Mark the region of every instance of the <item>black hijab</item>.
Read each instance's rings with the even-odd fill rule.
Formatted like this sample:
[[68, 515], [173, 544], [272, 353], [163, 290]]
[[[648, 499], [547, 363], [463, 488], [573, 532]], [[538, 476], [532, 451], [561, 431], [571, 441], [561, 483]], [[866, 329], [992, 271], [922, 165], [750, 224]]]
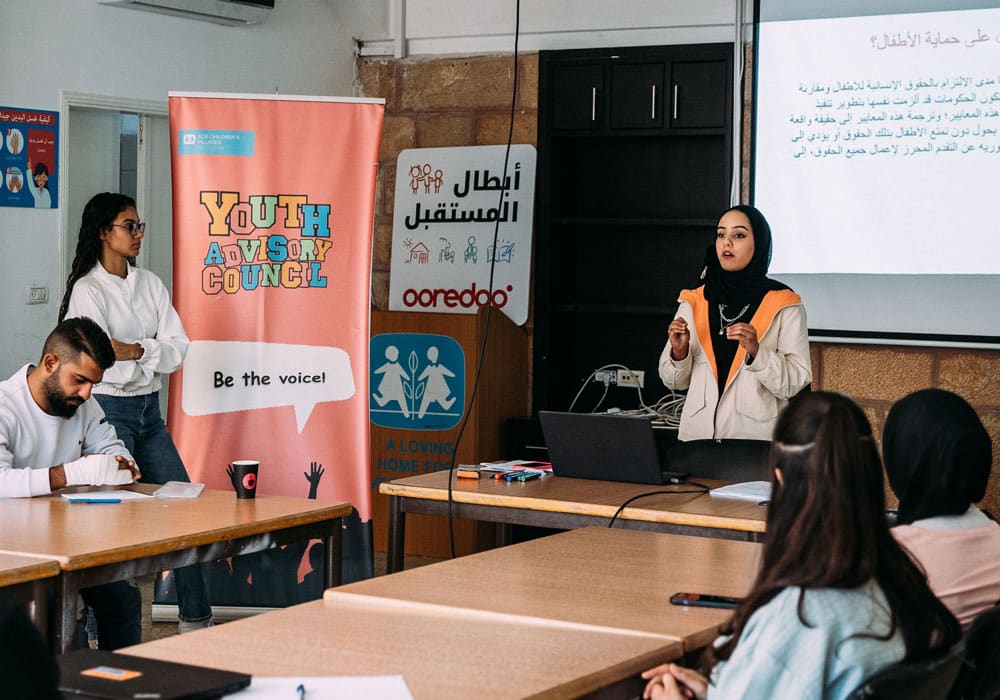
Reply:
[[963, 514], [971, 504], [984, 498], [992, 464], [992, 446], [991, 439], [973, 408], [959, 395], [939, 389], [926, 389], [909, 395], [895, 404], [888, 414], [883, 433], [884, 463], [891, 487], [899, 499], [898, 524], [906, 524], [930, 517]]
[[789, 288], [787, 286], [766, 276], [771, 256], [772, 240], [770, 227], [761, 212], [754, 207], [743, 205], [738, 205], [726, 210], [722, 215], [732, 211], [738, 211], [747, 216], [752, 230], [754, 243], [754, 253], [752, 259], [744, 269], [734, 272], [725, 271], [720, 265], [714, 241], [708, 248], [705, 257], [705, 296], [711, 303], [739, 307], [748, 304], [756, 308], [767, 291]]

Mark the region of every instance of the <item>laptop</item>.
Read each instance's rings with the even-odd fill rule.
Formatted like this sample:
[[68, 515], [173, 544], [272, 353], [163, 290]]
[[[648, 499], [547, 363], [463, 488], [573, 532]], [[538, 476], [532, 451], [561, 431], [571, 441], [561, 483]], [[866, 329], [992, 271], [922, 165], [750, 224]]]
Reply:
[[191, 665], [157, 660], [93, 649], [83, 649], [64, 654], [56, 658], [60, 668], [60, 690], [65, 698], [80, 697], [114, 700], [132, 700], [136, 698], [156, 698], [160, 700], [206, 700], [237, 692], [251, 683], [251, 675]]
[[651, 417], [540, 411], [539, 418], [552, 469], [554, 475], [572, 477], [647, 484], [663, 484], [684, 475], [664, 473], [659, 457]]

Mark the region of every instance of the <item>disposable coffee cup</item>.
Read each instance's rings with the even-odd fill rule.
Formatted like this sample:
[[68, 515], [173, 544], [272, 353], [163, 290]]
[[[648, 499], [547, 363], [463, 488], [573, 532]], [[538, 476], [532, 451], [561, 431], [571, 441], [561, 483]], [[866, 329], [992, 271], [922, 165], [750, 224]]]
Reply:
[[255, 497], [258, 478], [259, 462], [254, 460], [238, 460], [232, 462], [228, 470], [238, 499], [254, 499]]

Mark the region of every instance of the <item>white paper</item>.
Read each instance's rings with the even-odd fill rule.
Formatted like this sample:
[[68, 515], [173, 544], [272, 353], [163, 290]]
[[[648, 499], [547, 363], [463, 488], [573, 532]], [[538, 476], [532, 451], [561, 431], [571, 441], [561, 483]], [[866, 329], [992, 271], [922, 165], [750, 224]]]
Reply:
[[744, 500], [753, 501], [758, 503], [770, 500], [771, 494], [771, 486], [769, 481], [749, 481], [736, 483], [710, 490], [710, 495], [714, 496]]
[[152, 494], [158, 498], [189, 499], [197, 498], [205, 487], [205, 483], [192, 483], [173, 481], [168, 481]]
[[412, 700], [412, 696], [402, 676], [310, 677], [255, 677], [247, 688], [229, 696], [240, 700], [294, 700], [298, 698], [297, 688], [301, 684], [305, 690], [305, 700], [335, 700], [361, 698], [383, 700]]
[[97, 491], [66, 493], [62, 493], [62, 498], [66, 499], [71, 502], [77, 501], [80, 502], [108, 502], [132, 500], [138, 500], [152, 498], [150, 495], [134, 491], [118, 490], [109, 490], [105, 491]]

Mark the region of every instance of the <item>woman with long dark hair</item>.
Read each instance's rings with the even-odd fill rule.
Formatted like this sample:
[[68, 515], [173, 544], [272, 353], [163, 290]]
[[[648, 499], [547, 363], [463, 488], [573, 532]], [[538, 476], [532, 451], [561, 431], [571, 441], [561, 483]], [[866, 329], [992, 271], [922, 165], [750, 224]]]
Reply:
[[677, 314], [668, 327], [668, 341], [659, 359], [659, 375], [668, 388], [687, 391], [678, 436], [681, 441], [704, 439], [740, 439], [769, 440], [780, 408], [812, 381], [805, 311], [800, 297], [785, 285], [767, 276], [772, 244], [771, 230], [764, 216], [754, 207], [739, 205], [724, 211], [718, 222], [715, 243], [706, 249], [703, 286], [681, 292]]
[[939, 389], [925, 389], [903, 398], [892, 407], [885, 422], [882, 445], [885, 465], [891, 487], [899, 499], [897, 525], [891, 533], [916, 559], [927, 573], [929, 585], [966, 628], [978, 614], [996, 605], [1000, 599], [1000, 525], [974, 505], [985, 497], [993, 462], [992, 441], [975, 410], [958, 394]]
[[[191, 481], [159, 411], [159, 395], [163, 376], [178, 370], [190, 344], [180, 319], [171, 304], [168, 291], [157, 275], [133, 265], [145, 233], [145, 223], [140, 221], [133, 198], [123, 194], [103, 193], [93, 196], [84, 208], [76, 251], [58, 318], [86, 316], [97, 322], [112, 340], [116, 361], [92, 392], [119, 436], [140, 466], [143, 482]], [[212, 613], [207, 594], [207, 585], [201, 564], [175, 570], [181, 632], [209, 625]]]
[[836, 393], [818, 392], [801, 395], [792, 400], [776, 422], [771, 453], [772, 489], [760, 570], [752, 589], [722, 629], [723, 636], [705, 653], [705, 675], [673, 664], [662, 665], [643, 674], [648, 681], [644, 698], [844, 698], [876, 670], [900, 660], [917, 658], [950, 648], [962, 635], [958, 622], [929, 589], [924, 575], [893, 539], [886, 519], [882, 467], [868, 420], [853, 401]]

